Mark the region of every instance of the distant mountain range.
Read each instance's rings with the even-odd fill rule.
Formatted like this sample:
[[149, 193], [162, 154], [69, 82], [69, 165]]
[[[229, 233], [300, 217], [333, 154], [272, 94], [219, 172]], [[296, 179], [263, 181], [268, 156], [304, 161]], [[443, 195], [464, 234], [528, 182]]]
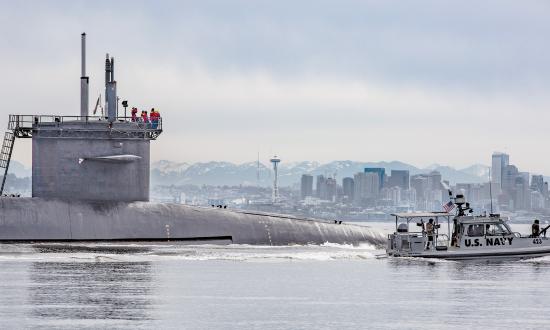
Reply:
[[[153, 184], [168, 185], [172, 184], [219, 185], [255, 185], [268, 186], [272, 184], [272, 172], [271, 168], [262, 163], [252, 162], [237, 164], [227, 162], [183, 163], [162, 160], [152, 164], [151, 179]], [[489, 177], [489, 167], [481, 164], [476, 164], [463, 169], [457, 169], [447, 166], [435, 164], [425, 168], [418, 168], [412, 165], [398, 161], [384, 162], [362, 162], [345, 160], [347, 161], [334, 161], [323, 164], [317, 162], [307, 161], [287, 163], [281, 163], [279, 169], [279, 181], [281, 186], [291, 186], [299, 183], [302, 174], [336, 176], [339, 182], [343, 177], [352, 177], [355, 173], [363, 171], [365, 167], [384, 167], [388, 176], [392, 170], [409, 170], [411, 175], [430, 172], [435, 170], [440, 172], [444, 180], [449, 180], [451, 184], [462, 183], [476, 183], [487, 182]]]
[[[262, 163], [258, 166], [257, 162], [249, 162], [241, 164], [214, 161], [201, 163], [186, 163], [163, 160], [151, 164], [151, 180], [153, 184], [168, 185], [172, 184], [219, 185], [255, 185], [259, 182], [260, 186], [270, 186], [272, 182], [272, 170], [270, 166]], [[489, 167], [484, 165], [478, 164], [462, 169], [456, 169], [449, 166], [434, 164], [425, 168], [418, 168], [412, 165], [398, 161], [384, 162], [362, 162], [345, 160], [347, 161], [334, 161], [323, 164], [311, 161], [292, 162], [288, 163], [282, 162], [279, 168], [279, 181], [281, 186], [290, 186], [299, 183], [302, 174], [336, 176], [339, 182], [343, 177], [352, 177], [355, 173], [363, 171], [365, 167], [384, 167], [388, 176], [392, 170], [409, 170], [410, 174], [428, 173], [435, 170], [440, 172], [444, 180], [449, 180], [451, 184], [460, 183], [479, 183], [488, 181]], [[11, 160], [9, 172], [20, 178], [31, 177], [31, 170], [18, 161]]]

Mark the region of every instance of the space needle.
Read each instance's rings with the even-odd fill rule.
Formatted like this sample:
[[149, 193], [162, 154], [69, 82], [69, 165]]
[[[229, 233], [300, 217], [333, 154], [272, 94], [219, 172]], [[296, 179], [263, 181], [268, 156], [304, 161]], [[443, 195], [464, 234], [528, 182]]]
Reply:
[[280, 158], [275, 155], [275, 156], [270, 159], [270, 163], [271, 162], [273, 166], [274, 176], [273, 186], [272, 195], [272, 203], [276, 203], [279, 201], [278, 180], [278, 165], [281, 161]]

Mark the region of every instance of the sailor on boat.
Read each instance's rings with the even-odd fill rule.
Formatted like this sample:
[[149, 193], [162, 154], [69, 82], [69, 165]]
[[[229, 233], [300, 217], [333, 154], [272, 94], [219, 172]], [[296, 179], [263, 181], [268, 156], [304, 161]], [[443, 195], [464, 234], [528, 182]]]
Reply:
[[532, 227], [532, 237], [538, 237], [540, 235], [540, 231], [539, 220], [537, 219], [535, 219], [533, 224]]

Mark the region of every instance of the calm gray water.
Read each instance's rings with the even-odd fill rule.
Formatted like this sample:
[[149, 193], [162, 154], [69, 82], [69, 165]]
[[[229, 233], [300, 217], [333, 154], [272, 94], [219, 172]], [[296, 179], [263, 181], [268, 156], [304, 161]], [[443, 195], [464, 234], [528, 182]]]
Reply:
[[29, 328], [210, 329], [429, 329], [454, 328], [535, 329], [550, 328], [549, 298], [550, 258], [492, 264], [484, 263], [391, 259], [379, 259], [375, 256], [384, 252], [368, 246], [356, 247], [335, 245], [283, 247], [148, 245], [125, 244], [40, 244], [36, 245], [0, 245], [0, 324], [3, 329]]

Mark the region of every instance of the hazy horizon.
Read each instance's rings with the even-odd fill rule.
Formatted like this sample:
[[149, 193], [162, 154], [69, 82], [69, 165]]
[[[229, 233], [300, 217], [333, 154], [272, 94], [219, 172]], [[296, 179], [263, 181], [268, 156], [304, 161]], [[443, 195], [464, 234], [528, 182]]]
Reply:
[[[550, 4], [542, 1], [519, 3], [511, 1], [440, 1], [405, 2], [305, 1], [294, 2], [238, 1], [229, 3], [212, 1], [192, 2], [164, 1], [161, 6], [146, 1], [94, 2], [77, 1], [23, 2], [0, 1], [0, 24], [3, 43], [0, 54], [4, 77], [1, 81], [0, 94], [4, 104], [0, 113], [0, 127], [6, 127], [8, 113], [79, 115], [80, 33], [88, 33], [88, 74], [90, 78], [90, 108], [103, 89], [103, 64], [106, 51], [115, 57], [120, 97], [141, 108], [158, 108], [163, 116], [165, 132], [151, 146], [153, 161], [163, 159], [193, 163], [215, 159], [239, 163], [256, 160], [257, 152], [265, 159], [276, 153], [286, 162], [313, 159], [323, 162], [339, 159], [398, 160], [423, 168], [435, 163], [461, 168], [474, 164], [489, 164], [492, 151], [504, 151], [511, 155], [510, 162], [524, 171], [550, 174], [550, 155], [534, 148], [544, 144], [550, 113], [550, 64], [547, 60], [550, 48], [545, 38], [550, 30]], [[30, 166], [30, 141], [17, 140], [13, 158]]]

